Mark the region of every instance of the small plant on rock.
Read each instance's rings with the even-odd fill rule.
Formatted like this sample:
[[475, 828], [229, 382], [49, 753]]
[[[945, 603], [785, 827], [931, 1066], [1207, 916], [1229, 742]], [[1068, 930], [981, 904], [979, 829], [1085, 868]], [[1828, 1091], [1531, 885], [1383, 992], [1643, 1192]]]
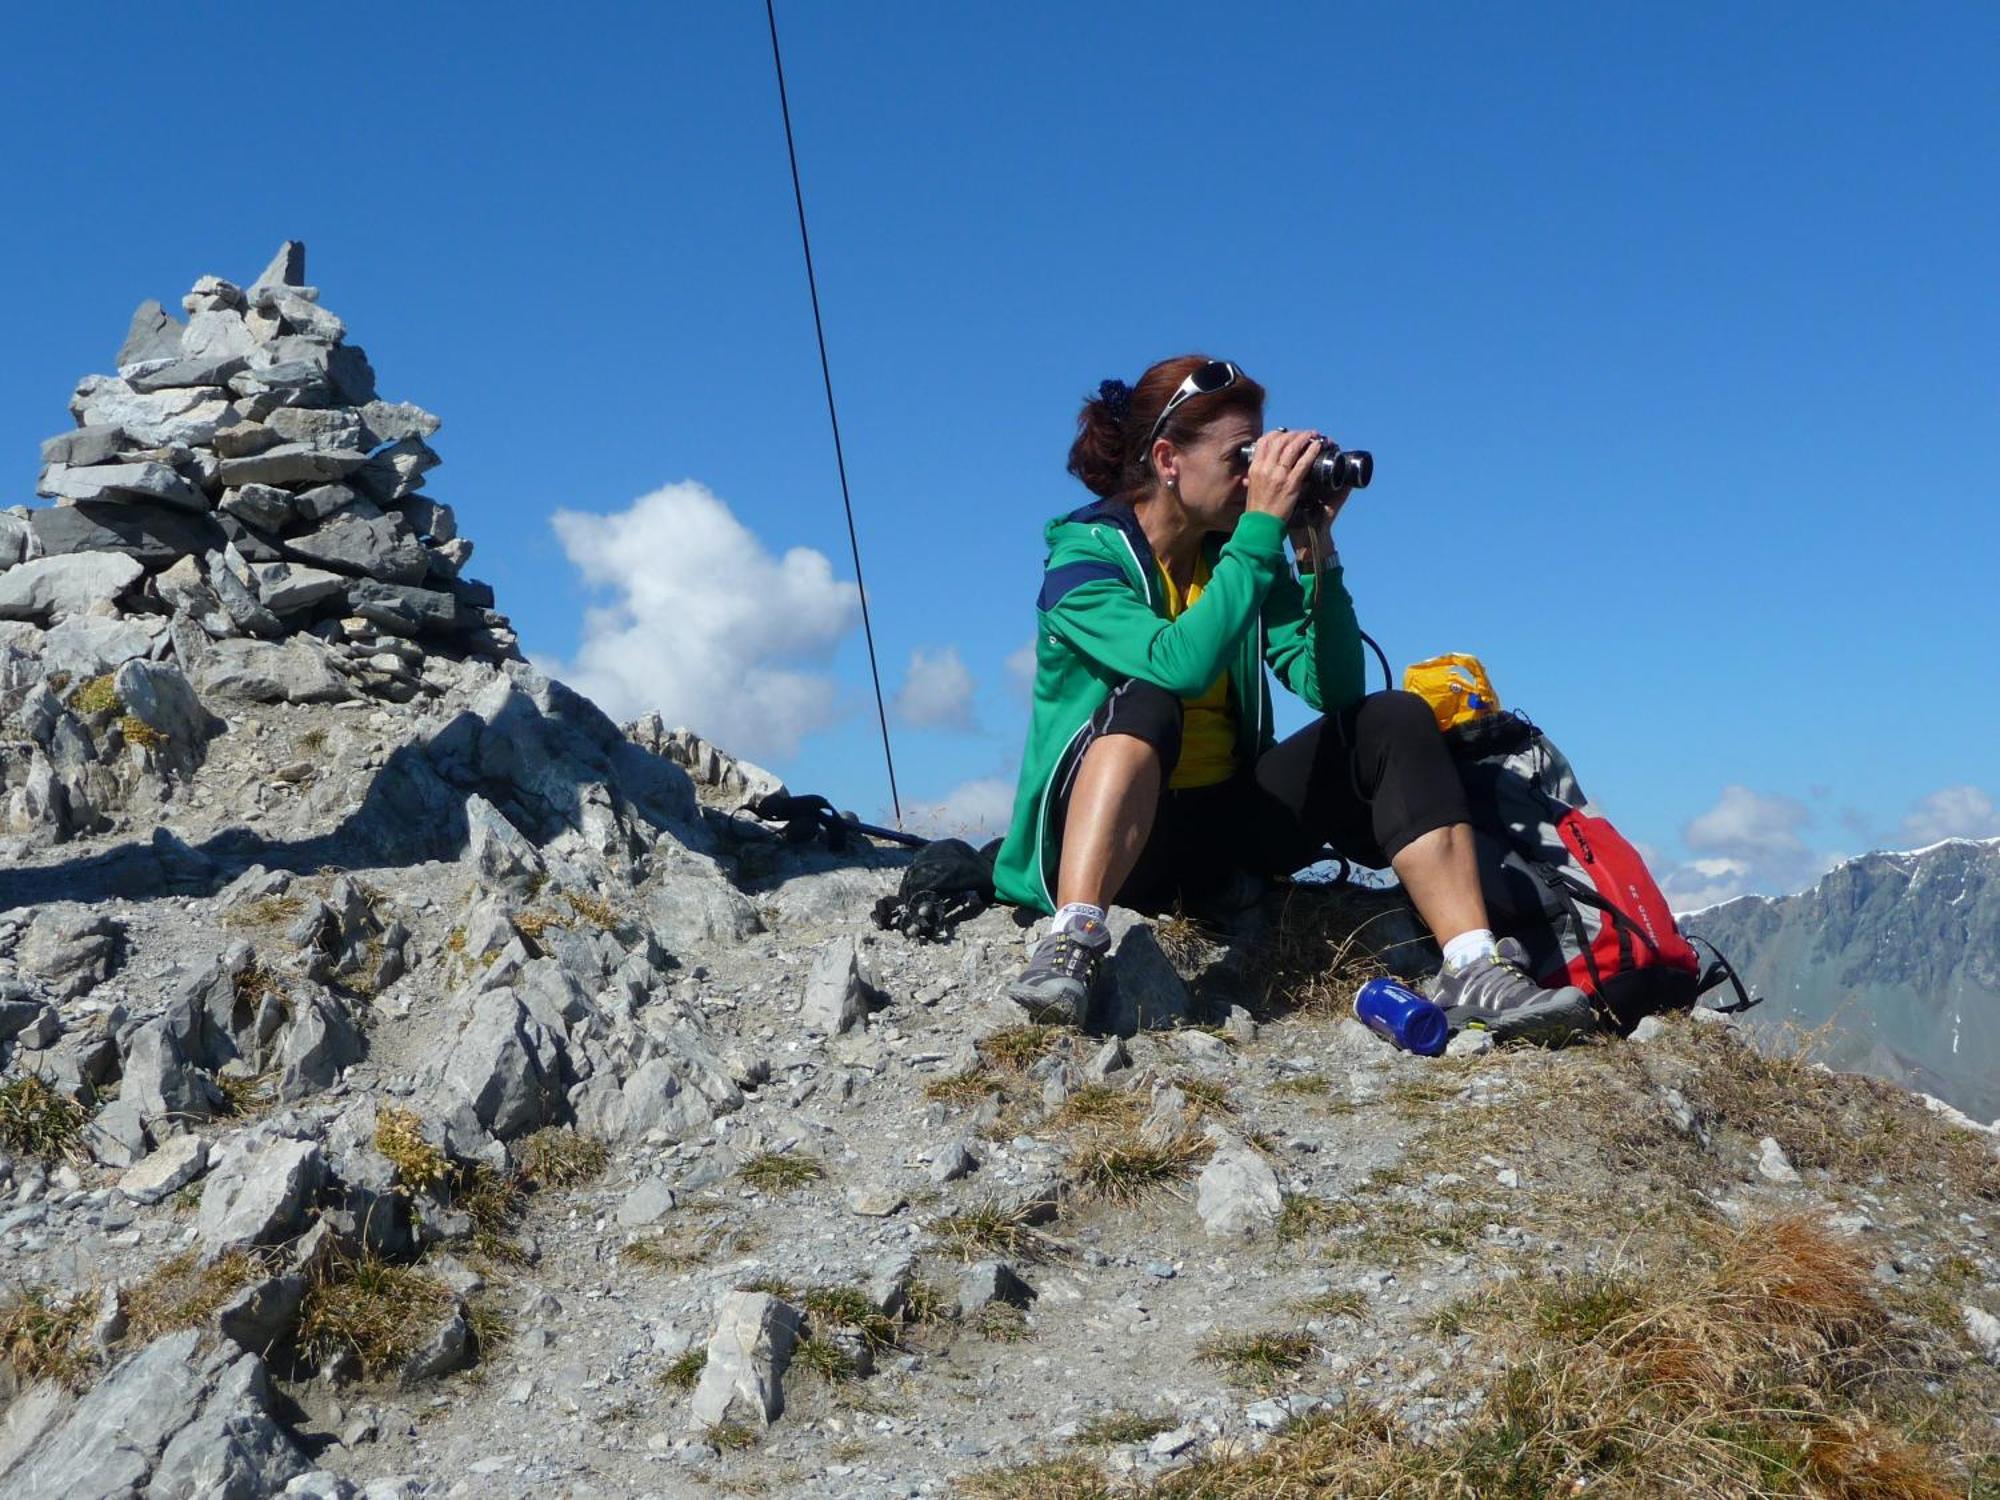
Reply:
[[1212, 1142], [1190, 1130], [1154, 1139], [1139, 1131], [1099, 1132], [1086, 1137], [1072, 1150], [1068, 1165], [1069, 1179], [1081, 1190], [1112, 1202], [1133, 1203], [1155, 1190], [1185, 1179], [1213, 1150]]
[[302, 1354], [316, 1362], [351, 1353], [368, 1379], [395, 1375], [437, 1330], [450, 1311], [454, 1300], [450, 1291], [435, 1279], [413, 1267], [395, 1264], [365, 1251], [352, 1258], [338, 1254], [329, 1257], [309, 1282], [295, 1335]]
[[1056, 1249], [1055, 1243], [1032, 1226], [1033, 1213], [1027, 1208], [988, 1202], [932, 1221], [928, 1227], [939, 1247], [970, 1262], [989, 1256], [1026, 1261], [1049, 1260]]
[[179, 1253], [156, 1266], [144, 1279], [124, 1291], [123, 1300], [128, 1319], [126, 1342], [135, 1345], [147, 1343], [160, 1336], [203, 1323], [241, 1290], [269, 1273], [262, 1259], [248, 1252], [236, 1251], [207, 1266], [201, 1265], [194, 1251]]
[[434, 1192], [449, 1180], [452, 1170], [451, 1162], [443, 1150], [425, 1138], [422, 1119], [413, 1111], [400, 1108], [386, 1108], [377, 1111], [374, 1147], [395, 1169], [399, 1187], [406, 1195]]
[[697, 1346], [688, 1349], [669, 1363], [659, 1376], [659, 1382], [670, 1390], [692, 1390], [698, 1383], [707, 1363], [707, 1351], [705, 1347]]
[[27, 1074], [0, 1085], [0, 1149], [48, 1160], [78, 1157], [81, 1153], [81, 1133], [87, 1118], [86, 1111], [39, 1075]]
[[148, 750], [155, 750], [165, 746], [170, 742], [170, 736], [134, 715], [126, 714], [118, 720], [118, 728], [122, 739], [129, 745], [135, 745]]
[[86, 718], [121, 712], [125, 707], [115, 688], [115, 675], [105, 674], [88, 680], [76, 690], [70, 701], [71, 710]]
[[1015, 1072], [1024, 1071], [1052, 1051], [1063, 1038], [1072, 1034], [1068, 1028], [1048, 1025], [1024, 1024], [1003, 1029], [978, 1040], [976, 1046], [981, 1055], [991, 1060], [998, 1067]]
[[91, 1363], [84, 1335], [92, 1314], [91, 1298], [79, 1292], [62, 1298], [44, 1288], [30, 1288], [0, 1308], [0, 1349], [17, 1378], [25, 1383], [41, 1379], [54, 1380], [73, 1389], [80, 1388]]
[[821, 1179], [825, 1176], [824, 1168], [812, 1158], [792, 1153], [767, 1151], [747, 1159], [739, 1169], [739, 1174], [745, 1182], [764, 1191], [775, 1193], [791, 1191]]
[[1317, 1352], [1318, 1345], [1310, 1334], [1303, 1331], [1272, 1330], [1240, 1335], [1212, 1337], [1197, 1349], [1197, 1359], [1224, 1368], [1234, 1378], [1257, 1384], [1268, 1384], [1279, 1376], [1302, 1368]]
[[550, 1126], [534, 1133], [523, 1144], [522, 1161], [523, 1175], [540, 1186], [552, 1188], [573, 1187], [596, 1178], [604, 1172], [610, 1161], [610, 1149], [603, 1140], [568, 1128]]

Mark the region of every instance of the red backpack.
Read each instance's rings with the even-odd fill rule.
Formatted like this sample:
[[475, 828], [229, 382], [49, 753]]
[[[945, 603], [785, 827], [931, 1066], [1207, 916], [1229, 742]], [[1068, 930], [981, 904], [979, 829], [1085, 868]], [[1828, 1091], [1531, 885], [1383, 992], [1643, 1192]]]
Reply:
[[1468, 793], [1483, 891], [1495, 933], [1517, 939], [1528, 949], [1531, 971], [1543, 986], [1574, 985], [1591, 996], [1604, 1020], [1624, 1035], [1649, 1013], [1691, 1007], [1707, 990], [1726, 981], [1734, 987], [1736, 1002], [1715, 1008], [1734, 1013], [1756, 1004], [1719, 951], [1705, 968], [1637, 850], [1584, 796], [1568, 760], [1526, 716], [1496, 711], [1457, 725], [1446, 733]]

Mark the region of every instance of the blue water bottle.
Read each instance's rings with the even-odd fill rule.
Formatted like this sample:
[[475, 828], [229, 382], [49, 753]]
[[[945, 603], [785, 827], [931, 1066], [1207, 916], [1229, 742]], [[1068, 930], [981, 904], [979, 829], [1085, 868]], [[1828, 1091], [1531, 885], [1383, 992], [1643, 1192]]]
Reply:
[[1372, 978], [1358, 989], [1353, 1006], [1358, 1019], [1398, 1048], [1421, 1056], [1436, 1056], [1445, 1052], [1450, 1028], [1442, 1008], [1393, 978]]

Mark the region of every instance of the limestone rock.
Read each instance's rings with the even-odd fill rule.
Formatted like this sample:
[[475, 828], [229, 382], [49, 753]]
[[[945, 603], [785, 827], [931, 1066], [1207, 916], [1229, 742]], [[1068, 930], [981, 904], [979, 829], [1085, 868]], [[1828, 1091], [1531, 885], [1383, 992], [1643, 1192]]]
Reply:
[[966, 1317], [996, 1303], [1025, 1309], [1036, 1296], [1032, 1287], [1006, 1261], [988, 1260], [974, 1264], [961, 1275], [958, 1288], [957, 1306], [960, 1317]]
[[391, 583], [420, 584], [429, 571], [423, 548], [400, 515], [389, 515], [366, 518], [350, 510], [342, 512], [314, 531], [286, 540], [285, 546], [299, 557], [341, 573], [370, 577]]
[[719, 1307], [717, 1325], [707, 1345], [707, 1360], [691, 1402], [694, 1424], [705, 1429], [728, 1421], [763, 1428], [783, 1412], [782, 1379], [799, 1335], [801, 1311], [766, 1293], [736, 1291], [725, 1294]]
[[277, 486], [291, 484], [318, 484], [342, 479], [368, 463], [368, 455], [356, 450], [327, 450], [305, 443], [282, 443], [258, 453], [238, 458], [221, 460], [220, 477], [225, 486], [238, 486], [255, 483]]
[[835, 1037], [859, 1022], [866, 1015], [870, 988], [862, 977], [854, 940], [842, 936], [827, 943], [816, 958], [807, 978], [802, 1020], [808, 1030]]
[[204, 1139], [191, 1133], [169, 1138], [159, 1149], [120, 1176], [118, 1188], [126, 1197], [143, 1204], [156, 1203], [171, 1196], [199, 1176], [208, 1164], [208, 1145]]
[[85, 553], [62, 556], [48, 556], [21, 563], [0, 574], [0, 619], [46, 619], [81, 612], [96, 604], [112, 602], [143, 575], [144, 569], [136, 559], [116, 553]]
[[70, 615], [49, 629], [41, 642], [41, 659], [48, 673], [64, 673], [77, 682], [114, 670], [127, 661], [148, 655], [155, 647], [165, 622], [157, 619], [113, 619], [89, 615]]
[[282, 643], [242, 639], [214, 641], [211, 656], [199, 673], [201, 695], [257, 702], [330, 702], [351, 696], [345, 682], [311, 646], [296, 640]]
[[156, 300], [146, 298], [135, 310], [125, 338], [113, 362], [120, 368], [159, 359], [178, 359], [181, 353], [182, 324]]
[[133, 462], [74, 468], [57, 463], [44, 471], [38, 491], [47, 497], [86, 501], [135, 499], [156, 502], [196, 511], [206, 510], [208, 504], [199, 491], [171, 467], [157, 462]]
[[296, 1230], [307, 1203], [324, 1178], [325, 1163], [319, 1146], [313, 1142], [280, 1138], [261, 1141], [240, 1136], [230, 1142], [213, 1166], [201, 1200], [196, 1232], [204, 1264], [233, 1250], [280, 1241]]
[[123, 924], [106, 913], [87, 911], [43, 911], [34, 918], [17, 953], [21, 969], [44, 979], [59, 997], [66, 999], [81, 995], [109, 977], [122, 960], [125, 932]]
[[282, 616], [305, 609], [341, 593], [346, 581], [340, 575], [324, 570], [278, 561], [251, 566], [253, 585], [260, 601], [276, 615]]
[[444, 1065], [444, 1080], [457, 1096], [470, 1104], [481, 1126], [503, 1141], [528, 1132], [549, 1120], [554, 1105], [556, 1080], [551, 1076], [557, 1060], [555, 1043], [543, 1026], [528, 1014], [513, 990], [503, 987], [477, 995], [469, 1019], [454, 1043]]
[[1267, 1162], [1247, 1144], [1225, 1136], [1197, 1180], [1196, 1210], [1210, 1236], [1251, 1236], [1275, 1223], [1283, 1207], [1282, 1196], [1275, 1174]]
[[53, 557], [85, 553], [122, 553], [148, 568], [162, 568], [221, 547], [224, 536], [212, 518], [176, 508], [119, 501], [101, 501], [33, 510], [28, 521], [42, 556]]

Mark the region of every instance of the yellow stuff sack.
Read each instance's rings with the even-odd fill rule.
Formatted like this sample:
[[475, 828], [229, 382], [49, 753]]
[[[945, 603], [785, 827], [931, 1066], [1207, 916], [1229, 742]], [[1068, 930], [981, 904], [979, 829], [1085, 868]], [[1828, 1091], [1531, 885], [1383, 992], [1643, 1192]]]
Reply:
[[1424, 698], [1430, 705], [1442, 731], [1498, 710], [1501, 706], [1484, 667], [1476, 656], [1449, 652], [1405, 667], [1403, 689]]

